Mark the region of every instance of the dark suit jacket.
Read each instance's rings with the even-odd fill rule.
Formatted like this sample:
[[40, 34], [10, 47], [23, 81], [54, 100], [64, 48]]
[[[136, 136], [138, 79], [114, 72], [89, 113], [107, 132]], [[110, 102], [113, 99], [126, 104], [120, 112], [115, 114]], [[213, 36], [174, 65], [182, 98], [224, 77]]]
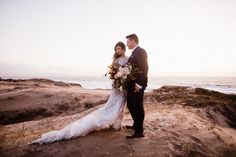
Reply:
[[138, 46], [132, 53], [128, 60], [128, 63], [132, 64], [130, 65], [134, 65], [143, 73], [138, 74], [137, 78], [133, 81], [136, 83], [141, 86], [143, 86], [144, 90], [146, 88], [148, 80], [148, 77], [147, 76], [149, 67], [148, 66], [147, 55], [146, 51], [142, 48]]

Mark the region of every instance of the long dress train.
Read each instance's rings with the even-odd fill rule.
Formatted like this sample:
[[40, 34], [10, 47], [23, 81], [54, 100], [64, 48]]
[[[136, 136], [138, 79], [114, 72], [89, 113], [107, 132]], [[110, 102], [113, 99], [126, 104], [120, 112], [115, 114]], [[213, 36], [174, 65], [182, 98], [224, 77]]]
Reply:
[[[80, 136], [84, 136], [90, 132], [96, 130], [103, 129], [111, 126], [116, 129], [118, 129], [121, 127], [121, 123], [123, 118], [124, 110], [126, 102], [126, 97], [127, 93], [125, 90], [121, 90], [118, 88], [114, 88], [112, 87], [110, 96], [107, 102], [101, 106], [101, 107], [87, 115], [68, 125], [60, 130], [55, 130], [48, 132], [44, 134], [39, 138], [30, 143], [37, 143], [41, 144], [46, 143], [50, 143], [61, 140], [74, 138]], [[117, 64], [121, 66], [122, 65], [126, 64], [128, 59], [127, 57], [121, 57], [116, 60]]]

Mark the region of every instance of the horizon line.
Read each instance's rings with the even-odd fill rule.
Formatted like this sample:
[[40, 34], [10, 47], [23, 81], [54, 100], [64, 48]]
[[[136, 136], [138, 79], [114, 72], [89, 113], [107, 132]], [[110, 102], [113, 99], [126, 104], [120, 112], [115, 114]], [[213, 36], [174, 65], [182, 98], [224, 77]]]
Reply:
[[[53, 75], [55, 76], [51, 75], [38, 75], [26, 76], [20, 75], [22, 76], [16, 76], [10, 75], [12, 76], [8, 75], [10, 76], [0, 76], [0, 78], [5, 79], [23, 78], [47, 78], [51, 79], [56, 78], [71, 78], [75, 77], [73, 78], [86, 77], [100, 77], [104, 76], [105, 79], [105, 76], [103, 75]], [[212, 78], [236, 78], [236, 76], [227, 76], [211, 75], [206, 76], [208, 75], [150, 75], [147, 77], [153, 77], [151, 78], [156, 77], [187, 77], [191, 78], [196, 77], [207, 78], [205, 77]]]

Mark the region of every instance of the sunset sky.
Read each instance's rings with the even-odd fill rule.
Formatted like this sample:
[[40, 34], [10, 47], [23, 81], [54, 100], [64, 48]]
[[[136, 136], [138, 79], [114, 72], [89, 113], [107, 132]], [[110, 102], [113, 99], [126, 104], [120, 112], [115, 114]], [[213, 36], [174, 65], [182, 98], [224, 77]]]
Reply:
[[[121, 0], [117, 1], [113, 0], [63, 0], [0, 0], [0, 76], [70, 76], [93, 75], [103, 75], [106, 71], [114, 52], [114, 45], [119, 41], [126, 42], [125, 36], [132, 33], [136, 33], [139, 37], [141, 47], [147, 50], [150, 70], [149, 76], [236, 76], [236, 1], [232, 0], [142, 0]], [[127, 55], [130, 55], [130, 50], [127, 50]]]

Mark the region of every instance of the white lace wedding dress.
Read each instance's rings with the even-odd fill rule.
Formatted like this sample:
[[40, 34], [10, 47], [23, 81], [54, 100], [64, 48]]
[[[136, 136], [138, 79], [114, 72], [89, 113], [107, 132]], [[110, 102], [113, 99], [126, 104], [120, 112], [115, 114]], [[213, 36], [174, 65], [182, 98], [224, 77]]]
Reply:
[[[90, 132], [96, 130], [107, 128], [111, 126], [116, 129], [120, 129], [122, 120], [123, 119], [124, 109], [126, 102], [126, 94], [127, 94], [125, 90], [121, 90], [118, 88], [114, 88], [112, 87], [110, 96], [107, 102], [101, 106], [101, 107], [87, 115], [68, 125], [62, 129], [60, 130], [56, 130], [48, 132], [44, 134], [38, 139], [37, 139], [29, 144], [36, 143], [42, 144], [45, 143], [50, 143], [61, 140], [74, 138], [80, 136], [84, 136]], [[127, 57], [121, 57], [115, 60], [115, 61], [119, 66], [123, 65], [127, 63], [128, 59]]]

